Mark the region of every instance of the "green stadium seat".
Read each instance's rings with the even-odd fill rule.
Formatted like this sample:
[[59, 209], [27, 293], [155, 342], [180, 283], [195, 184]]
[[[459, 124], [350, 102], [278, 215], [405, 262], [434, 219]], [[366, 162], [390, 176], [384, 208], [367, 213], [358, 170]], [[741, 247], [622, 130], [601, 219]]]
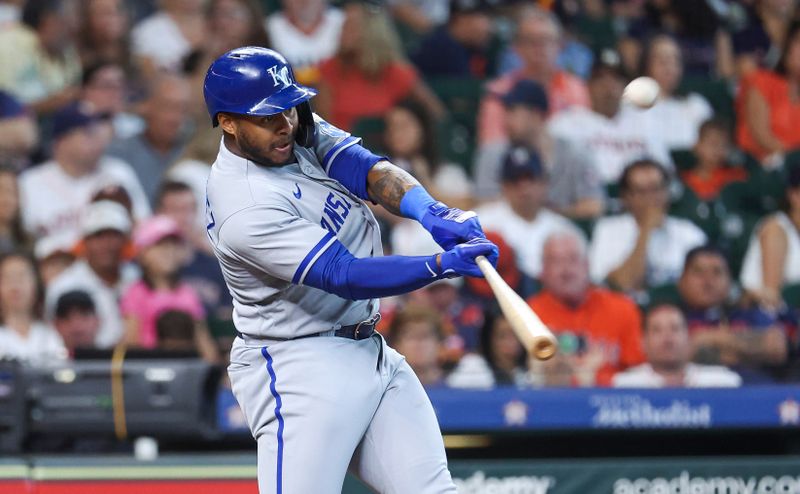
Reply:
[[726, 253], [731, 268], [731, 272], [734, 279], [738, 279], [745, 253], [746, 253], [753, 230], [760, 220], [761, 216], [736, 212], [724, 214], [721, 218], [720, 228], [719, 245]]
[[677, 172], [681, 172], [689, 170], [695, 166], [696, 160], [694, 153], [691, 149], [682, 149], [678, 150], [671, 150], [670, 154]]
[[800, 284], [794, 284], [783, 287], [782, 294], [784, 300], [789, 307], [796, 309], [800, 309]]
[[587, 241], [591, 241], [593, 231], [596, 220], [595, 218], [571, 218], [572, 223], [576, 226], [583, 232], [586, 237]]
[[433, 91], [441, 100], [448, 110], [450, 116], [437, 128], [442, 159], [459, 164], [467, 171], [471, 170], [476, 138], [477, 118], [480, 100], [482, 96], [485, 81], [478, 79], [452, 78], [434, 78], [427, 81]]
[[688, 76], [683, 79], [678, 92], [686, 94], [693, 92], [697, 93], [705, 97], [714, 110], [715, 117], [728, 121], [732, 126], [735, 122], [734, 101], [732, 88], [728, 81], [721, 79], [712, 79], [704, 77], [694, 77]]
[[384, 149], [383, 136], [385, 128], [385, 123], [383, 117], [365, 117], [357, 120], [354, 124], [352, 134], [362, 138], [363, 145], [367, 148], [378, 154], [385, 151]]
[[672, 199], [669, 214], [681, 218], [691, 221], [703, 230], [711, 243], [717, 243], [720, 235], [720, 216], [724, 213], [724, 209], [718, 200], [705, 201], [700, 200], [691, 189], [681, 184], [681, 188]]
[[649, 288], [647, 292], [647, 302], [644, 306], [645, 309], [660, 304], [671, 304], [680, 305], [680, 297], [677, 286], [676, 284], [666, 284]]

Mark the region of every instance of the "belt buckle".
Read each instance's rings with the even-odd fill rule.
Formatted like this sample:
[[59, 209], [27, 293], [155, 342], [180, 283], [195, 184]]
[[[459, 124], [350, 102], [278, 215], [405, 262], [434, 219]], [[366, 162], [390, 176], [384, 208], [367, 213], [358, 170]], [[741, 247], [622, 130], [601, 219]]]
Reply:
[[374, 327], [380, 321], [381, 317], [381, 313], [377, 313], [369, 319], [358, 323], [357, 324], [354, 330], [354, 337], [357, 341], [359, 339], [360, 329], [362, 325], [370, 325]]

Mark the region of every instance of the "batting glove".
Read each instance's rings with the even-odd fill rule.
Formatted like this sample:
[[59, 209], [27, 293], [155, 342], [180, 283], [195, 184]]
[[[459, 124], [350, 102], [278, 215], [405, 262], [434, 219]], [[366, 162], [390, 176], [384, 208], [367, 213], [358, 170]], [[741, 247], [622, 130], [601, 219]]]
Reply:
[[465, 243], [459, 244], [452, 249], [440, 254], [441, 274], [444, 277], [455, 277], [459, 275], [478, 277], [484, 277], [476, 263], [475, 258], [478, 256], [486, 256], [492, 265], [496, 267], [499, 251], [497, 246], [485, 238], [475, 238]]
[[463, 211], [457, 208], [450, 208], [441, 202], [436, 202], [428, 207], [420, 222], [426, 230], [430, 232], [434, 240], [445, 250], [450, 250], [462, 243], [478, 238], [486, 238], [476, 214], [472, 211]]

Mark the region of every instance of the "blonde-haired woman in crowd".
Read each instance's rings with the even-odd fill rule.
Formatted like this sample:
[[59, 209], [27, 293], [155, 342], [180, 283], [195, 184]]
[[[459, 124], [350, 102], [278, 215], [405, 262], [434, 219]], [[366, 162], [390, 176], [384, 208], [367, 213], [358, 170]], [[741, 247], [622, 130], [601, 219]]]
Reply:
[[399, 101], [408, 98], [418, 101], [435, 119], [444, 115], [443, 105], [427, 86], [410, 63], [404, 57], [397, 35], [384, 11], [358, 3], [350, 3], [345, 9], [345, 20], [341, 35], [339, 49], [336, 55], [323, 63], [320, 68], [321, 78], [319, 85], [319, 94], [313, 101], [315, 110], [335, 126], [349, 131], [361, 117], [380, 117]]

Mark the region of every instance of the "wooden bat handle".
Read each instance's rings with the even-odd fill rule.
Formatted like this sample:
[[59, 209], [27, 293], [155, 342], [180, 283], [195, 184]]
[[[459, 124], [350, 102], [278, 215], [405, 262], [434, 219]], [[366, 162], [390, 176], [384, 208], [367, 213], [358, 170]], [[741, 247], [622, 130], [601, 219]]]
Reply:
[[519, 339], [530, 355], [540, 360], [545, 360], [551, 358], [557, 350], [557, 341], [555, 337], [529, 306], [502, 278], [487, 259], [483, 256], [477, 256], [476, 262], [490, 286], [497, 300], [504, 315]]

